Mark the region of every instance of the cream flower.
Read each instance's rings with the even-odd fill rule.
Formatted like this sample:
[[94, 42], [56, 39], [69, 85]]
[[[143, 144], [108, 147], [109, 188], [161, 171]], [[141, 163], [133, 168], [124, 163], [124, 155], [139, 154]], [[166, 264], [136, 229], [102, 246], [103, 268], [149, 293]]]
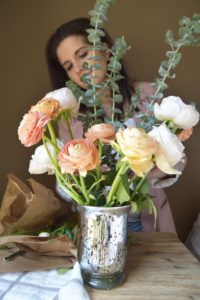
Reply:
[[154, 164], [152, 160], [153, 156], [157, 149], [157, 144], [152, 138], [147, 135], [143, 129], [132, 128], [128, 128], [124, 130], [120, 129], [119, 130], [116, 135], [116, 138], [121, 150], [125, 157], [122, 159], [129, 162], [130, 167], [138, 176], [143, 177], [145, 173], [149, 172], [153, 168]]
[[99, 162], [98, 156], [98, 152], [96, 147], [90, 140], [86, 139], [75, 139], [67, 142], [63, 147], [60, 152], [58, 156], [58, 162], [62, 172], [65, 173], [74, 174], [75, 171], [78, 171], [80, 175], [85, 177], [87, 173], [88, 170], [92, 170], [96, 167]]
[[168, 174], [178, 174], [182, 173], [173, 168], [180, 161], [184, 155], [184, 147], [183, 145], [177, 137], [176, 135], [172, 134], [165, 124], [163, 124], [158, 127], [154, 127], [151, 132], [148, 133], [148, 135], [158, 142], [159, 146], [157, 153], [155, 155], [155, 160], [157, 167], [165, 173]]
[[69, 110], [71, 115], [76, 115], [78, 110], [79, 110], [79, 104], [76, 99], [74, 95], [71, 90], [65, 87], [63, 88], [61, 88], [48, 93], [45, 95], [44, 99], [48, 98], [52, 98], [58, 101], [59, 102], [62, 109], [63, 110], [67, 109], [68, 110]]
[[[45, 174], [43, 173], [53, 174], [54, 172], [54, 167], [47, 153], [44, 145], [41, 145], [36, 148], [34, 153], [31, 158], [31, 160], [29, 164], [29, 173], [34, 174]], [[47, 141], [47, 147], [52, 157], [54, 156], [54, 150], [53, 146], [49, 143]], [[63, 145], [63, 143], [59, 140], [57, 138], [57, 144], [60, 149]]]
[[115, 139], [115, 128], [110, 124], [102, 123], [100, 124], [96, 124], [92, 126], [88, 130], [85, 134], [85, 136], [89, 139], [94, 142], [94, 141], [98, 139], [103, 142], [105, 143], [109, 143], [110, 141]]
[[192, 128], [194, 126], [199, 122], [199, 113], [195, 108], [193, 105], [188, 105], [184, 103], [181, 99], [181, 98], [174, 96], [170, 96], [163, 99], [160, 105], [156, 103], [154, 106], [154, 114], [157, 119], [162, 121], [165, 120], [170, 120], [174, 122], [179, 128], [186, 129]]

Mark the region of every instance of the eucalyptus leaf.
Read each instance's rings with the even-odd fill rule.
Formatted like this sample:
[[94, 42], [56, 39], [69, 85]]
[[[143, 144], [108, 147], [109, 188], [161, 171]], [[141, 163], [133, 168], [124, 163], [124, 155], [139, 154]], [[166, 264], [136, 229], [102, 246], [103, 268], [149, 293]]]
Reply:
[[122, 111], [120, 109], [116, 108], [112, 109], [111, 108], [111, 112], [119, 114], [122, 114]]
[[116, 94], [112, 97], [113, 99], [116, 103], [121, 103], [123, 100], [123, 98], [121, 94]]

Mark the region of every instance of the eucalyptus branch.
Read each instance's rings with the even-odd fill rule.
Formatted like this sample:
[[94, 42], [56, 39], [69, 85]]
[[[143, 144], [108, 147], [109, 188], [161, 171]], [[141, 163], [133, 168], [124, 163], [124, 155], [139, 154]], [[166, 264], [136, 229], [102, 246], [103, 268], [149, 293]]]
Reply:
[[[91, 17], [90, 21], [92, 28], [87, 30], [88, 34], [88, 40], [92, 45], [92, 56], [89, 58], [94, 61], [98, 61], [99, 59], [100, 58], [96, 56], [96, 50], [100, 50], [100, 51], [104, 50], [104, 48], [101, 42], [101, 37], [105, 35], [103, 31], [101, 29], [103, 26], [105, 20], [107, 20], [107, 16], [106, 16], [108, 8], [109, 8], [110, 4], [114, 3], [114, 1], [112, 0], [97, 0], [95, 4], [94, 10], [88, 12]], [[96, 91], [97, 87], [95, 83], [96, 74], [96, 70], [100, 67], [98, 64], [94, 64], [90, 66], [90, 68], [92, 70], [92, 74], [91, 78], [86, 76], [85, 77], [88, 87], [92, 92], [93, 98], [94, 119], [96, 122], [97, 118], [97, 104], [98, 100], [96, 95]]]
[[179, 36], [179, 40], [174, 40], [173, 34], [170, 29], [166, 33], [165, 37], [167, 42], [171, 48], [171, 51], [166, 52], [167, 61], [162, 61], [159, 70], [159, 74], [161, 78], [156, 80], [156, 82], [154, 85], [156, 89], [153, 98], [158, 99], [162, 97], [162, 93], [160, 96], [159, 92], [167, 88], [167, 84], [164, 84], [167, 78], [175, 78], [175, 74], [170, 74], [171, 69], [174, 69], [179, 63], [181, 59], [181, 54], [179, 50], [184, 47], [199, 45], [200, 38], [195, 36], [200, 33], [200, 14], [194, 14], [191, 19], [186, 17], [182, 17], [179, 22], [180, 26], [178, 32]]
[[155, 81], [152, 85], [155, 89], [155, 91], [151, 98], [152, 99], [145, 113], [140, 113], [140, 117], [142, 121], [140, 125], [142, 127], [146, 126], [145, 129], [150, 130], [153, 125], [155, 125], [156, 120], [152, 117], [153, 110], [153, 106], [155, 102], [160, 100], [163, 96], [163, 92], [168, 86], [165, 81], [168, 78], [172, 79], [175, 78], [175, 74], [171, 74], [171, 70], [176, 68], [175, 67], [180, 63], [181, 57], [180, 49], [184, 47], [193, 46], [200, 46], [200, 38], [196, 36], [200, 33], [200, 14], [194, 14], [191, 19], [186, 17], [182, 17], [179, 22], [180, 27], [178, 32], [179, 36], [179, 40], [175, 40], [172, 32], [169, 29], [166, 33], [166, 41], [169, 45], [172, 51], [167, 51], [165, 55], [166, 55], [167, 60], [162, 61], [159, 68], [159, 72], [160, 78], [155, 79]]

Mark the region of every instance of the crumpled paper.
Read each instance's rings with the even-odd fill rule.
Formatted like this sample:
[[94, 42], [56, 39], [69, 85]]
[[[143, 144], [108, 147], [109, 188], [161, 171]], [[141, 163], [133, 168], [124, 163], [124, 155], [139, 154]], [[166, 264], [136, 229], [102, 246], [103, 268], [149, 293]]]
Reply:
[[53, 191], [47, 188], [33, 179], [28, 179], [29, 184], [30, 182], [31, 188], [13, 174], [9, 174], [8, 177], [9, 180], [7, 186], [3, 199], [0, 211], [0, 235], [4, 235], [16, 233], [19, 230], [30, 231], [42, 229], [53, 222], [67, 216], [71, 213], [70, 209], [70, 205], [66, 202], [59, 199], [54, 195]]
[[8, 245], [8, 248], [12, 248], [12, 244], [25, 251], [35, 251], [39, 254], [43, 255], [64, 256], [76, 256], [76, 249], [75, 245], [66, 235], [53, 238], [40, 237], [36, 236], [15, 235], [12, 235], [8, 236], [4, 236], [0, 237], [0, 247], [4, 245]]
[[[13, 174], [8, 175], [9, 181], [3, 199], [0, 211], [0, 257], [2, 258], [0, 262], [0, 272], [14, 272], [38, 270], [60, 267], [72, 267], [76, 258], [76, 247], [73, 241], [66, 235], [51, 237], [42, 237], [30, 235], [18, 234], [22, 232], [30, 232], [44, 231], [44, 228], [62, 220], [66, 221], [72, 218], [74, 213], [70, 210], [70, 204], [57, 198], [52, 191], [33, 179], [29, 179], [30, 187], [23, 182]], [[10, 261], [4, 261], [6, 257], [13, 253], [17, 252], [22, 249], [22, 253]]]

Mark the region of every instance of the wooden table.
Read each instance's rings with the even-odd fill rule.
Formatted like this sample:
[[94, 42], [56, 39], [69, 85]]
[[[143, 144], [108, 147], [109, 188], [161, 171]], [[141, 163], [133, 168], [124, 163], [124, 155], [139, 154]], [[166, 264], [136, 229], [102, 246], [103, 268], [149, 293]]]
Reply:
[[[139, 240], [139, 244], [129, 246], [127, 263], [125, 272], [126, 276], [125, 282], [120, 286], [114, 289], [107, 291], [98, 290], [87, 288], [92, 300], [135, 300], [179, 300], [200, 299], [200, 264], [184, 245], [172, 234], [168, 233], [134, 233], [133, 237]], [[13, 268], [24, 274], [19, 276], [29, 276], [29, 271], [27, 274], [23, 271], [31, 270], [37, 272], [37, 270], [55, 269], [66, 265], [66, 258], [59, 257], [35, 256], [28, 252], [22, 256], [18, 256], [13, 260], [9, 262], [3, 262], [1, 258], [5, 256], [7, 250], [1, 250], [0, 254], [0, 275], [4, 276], [4, 272], [13, 272]], [[62, 280], [56, 276], [63, 276], [55, 274], [54, 282]], [[27, 289], [26, 299], [30, 300]], [[55, 295], [47, 300], [55, 299]], [[50, 288], [52, 287], [48, 285], [46, 291]], [[2, 287], [0, 282], [0, 292]], [[40, 278], [45, 282], [46, 279]], [[37, 283], [35, 288], [38, 289]], [[24, 281], [26, 285], [27, 279]], [[24, 290], [26, 294], [26, 286]], [[45, 286], [42, 287], [45, 291]], [[41, 294], [41, 299], [44, 299]], [[47, 270], [47, 276], [49, 275]]]
[[133, 236], [139, 240], [141, 244], [129, 246], [128, 253], [128, 258], [126, 268], [126, 278], [124, 283], [118, 287], [108, 291], [96, 290], [87, 288], [92, 300], [131, 300], [136, 299], [149, 300], [166, 299], [171, 300], [200, 299], [200, 264], [184, 245], [172, 234], [168, 233], [134, 233]]

